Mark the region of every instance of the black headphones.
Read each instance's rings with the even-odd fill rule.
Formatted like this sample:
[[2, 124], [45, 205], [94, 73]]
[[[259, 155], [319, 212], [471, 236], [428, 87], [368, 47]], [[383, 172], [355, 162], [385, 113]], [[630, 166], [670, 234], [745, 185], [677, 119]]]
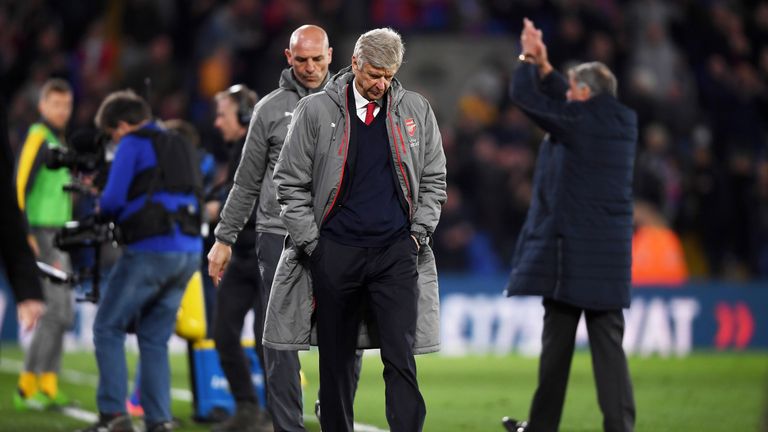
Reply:
[[236, 113], [238, 121], [242, 126], [247, 127], [250, 122], [254, 105], [256, 101], [255, 93], [246, 86], [242, 84], [235, 84], [228, 88], [229, 95], [237, 101], [237, 113]]

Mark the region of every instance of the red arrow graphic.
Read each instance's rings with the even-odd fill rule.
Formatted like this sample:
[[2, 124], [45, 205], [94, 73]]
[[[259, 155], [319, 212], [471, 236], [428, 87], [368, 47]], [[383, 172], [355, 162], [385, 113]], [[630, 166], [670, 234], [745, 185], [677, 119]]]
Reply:
[[715, 317], [718, 323], [718, 329], [715, 338], [715, 345], [718, 350], [723, 350], [727, 349], [733, 339], [735, 331], [734, 321], [734, 316], [733, 312], [728, 304], [724, 302], [720, 302], [716, 305], [715, 312]]
[[754, 334], [754, 319], [748, 305], [743, 302], [738, 302], [735, 307], [735, 315], [737, 326], [737, 330], [734, 341], [737, 349], [745, 349], [749, 344]]

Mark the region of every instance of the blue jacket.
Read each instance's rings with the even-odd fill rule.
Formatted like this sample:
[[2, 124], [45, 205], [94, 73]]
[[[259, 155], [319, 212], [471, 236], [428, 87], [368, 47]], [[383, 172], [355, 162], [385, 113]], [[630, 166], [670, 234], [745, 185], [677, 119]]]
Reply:
[[515, 250], [510, 278], [506, 291], [507, 295], [540, 295], [586, 309], [609, 310], [630, 307], [632, 215], [632, 178], [637, 136], [636, 113], [608, 94], [599, 94], [583, 102], [567, 102], [564, 96], [569, 87], [563, 76], [553, 71], [540, 82], [534, 65], [523, 63], [513, 75], [512, 100], [548, 133], [541, 145], [535, 171], [531, 205]]
[[[109, 176], [100, 200], [100, 210], [102, 214], [114, 216], [121, 222], [144, 206], [146, 197], [145, 193], [132, 200], [128, 200], [128, 191], [136, 175], [146, 169], [157, 165], [157, 159], [150, 139], [127, 133], [120, 141], [110, 169]], [[130, 250], [153, 252], [202, 252], [202, 240], [200, 236], [189, 236], [180, 232], [178, 225], [174, 225], [174, 231], [166, 235], [153, 236], [127, 245]], [[163, 204], [169, 211], [174, 212], [181, 206], [193, 205], [198, 206], [197, 200], [193, 194], [171, 193], [158, 190], [152, 195], [152, 200]], [[154, 123], [150, 123], [143, 128], [156, 130], [160, 128]]]

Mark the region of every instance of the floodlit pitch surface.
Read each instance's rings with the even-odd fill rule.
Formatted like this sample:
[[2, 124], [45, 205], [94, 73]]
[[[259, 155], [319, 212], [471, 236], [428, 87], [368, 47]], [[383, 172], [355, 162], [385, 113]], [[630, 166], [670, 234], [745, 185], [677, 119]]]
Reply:
[[[734, 353], [697, 352], [688, 358], [629, 358], [635, 390], [638, 431], [767, 431], [765, 423], [768, 394], [768, 352]], [[511, 355], [455, 358], [431, 355], [417, 357], [420, 385], [427, 404], [426, 431], [502, 431], [499, 421], [503, 415], [525, 418], [536, 383], [537, 359]], [[6, 344], [0, 350], [0, 431], [72, 431], [86, 423], [56, 412], [16, 412], [11, 402], [21, 358], [20, 349]], [[560, 431], [582, 432], [601, 431], [601, 417], [596, 400], [590, 360], [588, 353], [578, 353], [574, 359]], [[382, 368], [378, 353], [366, 355], [355, 407], [356, 419], [367, 430], [386, 429]], [[70, 353], [65, 356], [61, 388], [72, 398], [79, 402], [81, 411], [95, 413], [95, 361], [91, 353]], [[180, 431], [208, 431], [211, 426], [194, 424], [190, 419], [192, 408], [188, 398], [188, 379], [186, 355], [172, 355], [173, 388], [177, 389], [172, 412], [185, 423]], [[301, 359], [308, 380], [304, 401], [307, 430], [318, 431], [319, 427], [312, 412], [318, 383], [317, 352], [303, 353]], [[133, 368], [136, 356], [130, 353], [129, 365]]]

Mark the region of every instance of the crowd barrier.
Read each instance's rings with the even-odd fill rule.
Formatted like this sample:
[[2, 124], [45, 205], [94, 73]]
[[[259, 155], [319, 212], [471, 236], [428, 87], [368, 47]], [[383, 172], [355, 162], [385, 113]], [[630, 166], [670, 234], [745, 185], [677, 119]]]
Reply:
[[[768, 283], [722, 283], [708, 282], [687, 284], [679, 287], [636, 287], [632, 289], [632, 306], [624, 311], [626, 324], [623, 344], [627, 353], [641, 355], [684, 356], [694, 349], [709, 349], [727, 351], [768, 348]], [[440, 277], [441, 302], [442, 352], [447, 355], [455, 355], [517, 352], [530, 355], [539, 354], [544, 310], [539, 297], [504, 297], [502, 292], [507, 280], [506, 275], [488, 277], [444, 275]], [[585, 323], [582, 318], [577, 333], [577, 346], [586, 348], [588, 341]]]
[[[723, 351], [737, 351], [749, 349], [768, 349], [768, 283], [728, 283], [708, 282], [687, 284], [676, 288], [634, 288], [632, 292], [632, 307], [625, 311], [626, 324], [624, 347], [628, 353], [639, 355], [684, 356], [694, 349], [709, 349]], [[507, 279], [506, 274], [483, 277], [462, 275], [440, 275], [442, 354], [449, 355], [520, 353], [526, 355], [536, 355], [540, 352], [543, 310], [540, 297], [504, 297], [502, 292]], [[77, 304], [77, 321], [73, 330], [66, 335], [65, 344], [67, 349], [92, 349], [92, 326], [96, 306], [89, 304]], [[17, 340], [19, 336], [15, 316], [15, 306], [6, 284], [0, 283], [0, 336], [4, 341]], [[577, 332], [577, 346], [586, 347], [588, 340], [583, 319]], [[171, 347], [175, 349], [185, 349], [185, 342], [174, 339]], [[243, 337], [253, 337], [248, 334], [248, 324]]]

